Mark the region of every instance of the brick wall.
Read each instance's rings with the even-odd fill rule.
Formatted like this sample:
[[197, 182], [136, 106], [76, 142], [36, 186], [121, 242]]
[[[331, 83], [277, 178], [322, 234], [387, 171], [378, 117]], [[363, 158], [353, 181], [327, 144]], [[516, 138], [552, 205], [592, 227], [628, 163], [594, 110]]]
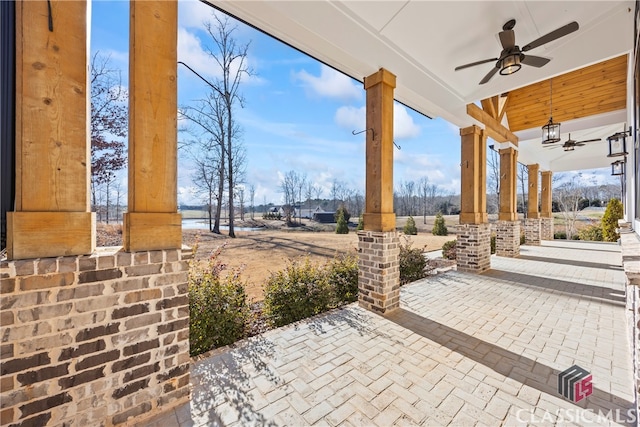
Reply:
[[630, 340], [632, 344], [634, 357], [633, 363], [634, 367], [634, 375], [636, 387], [636, 392], [640, 394], [640, 259], [637, 257], [640, 252], [640, 237], [631, 230], [631, 225], [620, 219], [620, 241], [622, 253], [622, 264], [626, 277], [626, 305], [629, 318], [629, 330]]
[[496, 239], [496, 255], [507, 257], [518, 257], [520, 254], [520, 230], [521, 226], [519, 221], [498, 221], [495, 223]]
[[462, 271], [479, 273], [490, 269], [490, 258], [491, 254], [490, 243], [491, 227], [489, 223], [481, 224], [458, 224], [457, 231], [456, 258], [457, 270]]
[[553, 218], [541, 218], [541, 225], [540, 223], [541, 231], [541, 240], [553, 240], [554, 238], [554, 231]]
[[381, 313], [385, 313], [399, 307], [399, 290], [400, 286], [399, 263], [399, 237], [397, 232], [358, 231], [358, 245], [359, 257], [358, 265], [359, 269], [359, 304], [369, 310]]
[[4, 261], [0, 264], [1, 288], [1, 395], [0, 424], [27, 426], [60, 425], [92, 426], [120, 424], [144, 417], [157, 408], [167, 408], [188, 400], [189, 368], [187, 270], [191, 252], [187, 250], [171, 250], [130, 253], [103, 250], [95, 255], [12, 261]]
[[525, 243], [529, 245], [540, 245], [541, 235], [541, 219], [537, 218], [526, 218], [525, 221]]

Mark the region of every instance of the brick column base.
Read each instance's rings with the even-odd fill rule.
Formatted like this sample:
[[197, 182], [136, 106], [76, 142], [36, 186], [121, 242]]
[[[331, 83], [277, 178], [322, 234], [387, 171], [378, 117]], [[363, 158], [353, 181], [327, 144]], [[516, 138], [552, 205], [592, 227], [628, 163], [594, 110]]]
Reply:
[[496, 255], [507, 257], [518, 257], [520, 254], [520, 221], [496, 221]]
[[553, 218], [541, 218], [540, 221], [541, 221], [540, 228], [541, 240], [554, 240], [554, 229]]
[[383, 314], [393, 310], [399, 307], [399, 289], [400, 285], [399, 272], [399, 237], [397, 232], [358, 231], [358, 243], [359, 259], [358, 263], [359, 271], [359, 304], [366, 309]]
[[489, 223], [482, 223], [480, 224], [460, 224], [457, 228], [457, 243], [456, 248], [457, 270], [460, 271], [479, 273], [490, 269], [490, 258], [491, 254], [490, 243], [491, 227]]
[[129, 253], [113, 248], [101, 248], [98, 253], [87, 256], [67, 256], [0, 262], [0, 287], [2, 295], [2, 310], [0, 317], [3, 338], [0, 347], [2, 365], [0, 425], [108, 426], [133, 425], [139, 420], [189, 401], [189, 336], [188, 261], [192, 256], [191, 250], [163, 250]]
[[529, 245], [540, 245], [541, 235], [541, 219], [537, 218], [527, 218], [525, 221], [525, 243]]

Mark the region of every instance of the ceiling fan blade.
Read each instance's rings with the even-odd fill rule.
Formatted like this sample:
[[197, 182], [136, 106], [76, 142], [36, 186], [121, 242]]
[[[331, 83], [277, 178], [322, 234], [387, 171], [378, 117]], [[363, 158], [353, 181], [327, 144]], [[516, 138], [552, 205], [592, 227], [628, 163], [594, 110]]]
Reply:
[[483, 64], [490, 62], [493, 62], [498, 61], [499, 58], [494, 58], [490, 59], [487, 59], [470, 63], [456, 67], [455, 70], [456, 71], [475, 66]]
[[515, 32], [512, 30], [508, 30], [504, 31], [499, 32], [499, 38], [503, 49], [507, 49], [511, 48], [515, 46]]
[[523, 47], [521, 51], [525, 52], [560, 38], [580, 29], [578, 23], [574, 21], [547, 34], [531, 42]]
[[584, 145], [584, 143], [593, 142], [601, 141], [601, 138], [597, 138], [597, 139], [584, 140], [576, 142], [576, 146], [578, 144]]
[[535, 67], [539, 68], [545, 65], [549, 62], [550, 62], [550, 59], [542, 57], [530, 55], [525, 55], [523, 60], [521, 62], [524, 64]]
[[487, 83], [499, 70], [500, 69], [494, 66], [485, 76], [479, 83], [480, 85]]

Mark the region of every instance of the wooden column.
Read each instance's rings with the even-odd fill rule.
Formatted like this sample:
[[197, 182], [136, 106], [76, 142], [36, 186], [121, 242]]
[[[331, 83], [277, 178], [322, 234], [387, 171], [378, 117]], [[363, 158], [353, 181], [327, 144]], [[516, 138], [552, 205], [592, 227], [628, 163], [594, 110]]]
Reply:
[[552, 171], [542, 171], [541, 174], [541, 211], [540, 216], [543, 218], [552, 218]]
[[477, 126], [474, 125], [460, 130], [461, 140], [461, 203], [460, 224], [479, 224], [487, 222], [486, 203], [486, 135], [484, 131]]
[[181, 216], [177, 210], [177, 0], [155, 2], [132, 0], [130, 6], [129, 131], [129, 159], [128, 212], [124, 217], [123, 238], [125, 251], [181, 248]]
[[16, 190], [15, 211], [7, 214], [7, 246], [9, 259], [18, 259], [88, 254], [95, 249], [95, 215], [90, 212], [89, 187], [90, 164], [88, 78], [87, 74], [88, 52], [87, 28], [88, 12], [86, 1], [57, 1], [51, 3], [52, 32], [49, 27], [48, 2], [16, 1]]
[[393, 94], [396, 83], [396, 76], [382, 67], [379, 71], [365, 78], [364, 85], [366, 92], [366, 190], [364, 221], [364, 229], [372, 231], [394, 231], [396, 223], [393, 207], [393, 105]]
[[512, 147], [499, 150], [500, 156], [500, 201], [499, 220], [504, 221], [517, 221], [517, 151]]
[[532, 164], [527, 166], [528, 170], [528, 204], [527, 217], [533, 219], [540, 218], [539, 208], [538, 210], [539, 200], [538, 186], [539, 180], [539, 164]]

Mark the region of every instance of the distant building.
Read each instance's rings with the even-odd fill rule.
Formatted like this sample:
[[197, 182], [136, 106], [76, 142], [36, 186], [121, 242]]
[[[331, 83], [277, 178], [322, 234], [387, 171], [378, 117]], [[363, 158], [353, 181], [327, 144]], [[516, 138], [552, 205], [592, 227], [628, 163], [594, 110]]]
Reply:
[[313, 214], [313, 220], [318, 222], [321, 223], [335, 223], [335, 212], [317, 212]]

